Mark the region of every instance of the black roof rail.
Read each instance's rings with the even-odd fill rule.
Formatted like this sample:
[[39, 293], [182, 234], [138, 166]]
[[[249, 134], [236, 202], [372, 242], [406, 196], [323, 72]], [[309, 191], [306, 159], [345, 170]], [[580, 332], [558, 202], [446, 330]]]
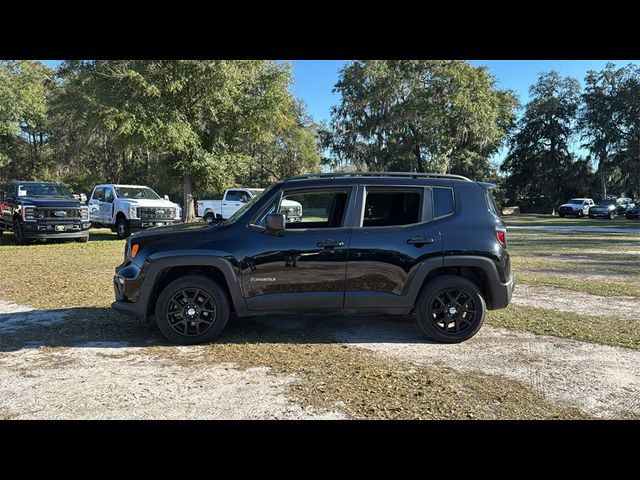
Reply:
[[361, 177], [389, 177], [412, 178], [430, 178], [451, 179], [467, 181], [472, 181], [468, 178], [460, 175], [450, 174], [428, 173], [404, 172], [336, 172], [332, 173], [311, 173], [294, 176], [285, 179], [284, 181], [323, 178]]

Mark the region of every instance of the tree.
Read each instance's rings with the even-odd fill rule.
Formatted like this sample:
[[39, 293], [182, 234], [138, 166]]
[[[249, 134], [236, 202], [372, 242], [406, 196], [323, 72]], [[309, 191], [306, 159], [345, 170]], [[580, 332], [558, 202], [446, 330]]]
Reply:
[[279, 137], [273, 131], [294, 135], [295, 130], [303, 127], [291, 123], [292, 98], [288, 88], [291, 78], [289, 67], [268, 61], [128, 61], [67, 62], [61, 70], [66, 92], [62, 105], [62, 112], [75, 112], [69, 117], [98, 142], [102, 141], [120, 156], [118, 171], [125, 177], [127, 168], [136, 171], [154, 165], [182, 181], [185, 221], [194, 219], [193, 191], [220, 190], [235, 185], [236, 179], [248, 175], [253, 158], [252, 146], [265, 145]]
[[524, 115], [518, 123], [518, 132], [511, 138], [509, 152], [500, 169], [508, 174], [504, 184], [508, 201], [515, 202], [525, 207], [553, 209], [567, 197], [581, 195], [587, 187], [590, 173], [586, 159], [576, 161], [570, 149], [580, 99], [579, 94], [580, 90], [578, 81], [569, 77], [561, 77], [557, 71], [540, 74], [536, 83], [530, 87], [530, 101], [526, 106]]
[[514, 109], [518, 103], [512, 92], [498, 90], [492, 77], [484, 67], [476, 68], [463, 61], [403, 61], [355, 61], [343, 68], [334, 91], [341, 94], [341, 103], [333, 108], [330, 130], [323, 129], [321, 136], [323, 146], [330, 149], [336, 166], [352, 164], [365, 166], [371, 171], [399, 170], [423, 172], [427, 171], [460, 173], [472, 176], [485, 176], [489, 169], [489, 157], [497, 151], [515, 118]]
[[46, 177], [51, 158], [51, 151], [48, 146], [49, 136], [49, 101], [55, 93], [57, 86], [53, 80], [53, 70], [37, 61], [26, 60], [24, 61], [0, 61], [0, 165], [7, 177], [18, 177], [26, 179]]

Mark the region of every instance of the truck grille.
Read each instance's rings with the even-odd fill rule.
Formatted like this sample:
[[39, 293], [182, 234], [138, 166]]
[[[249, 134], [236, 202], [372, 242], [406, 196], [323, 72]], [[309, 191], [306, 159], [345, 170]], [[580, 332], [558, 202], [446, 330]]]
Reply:
[[73, 219], [81, 219], [81, 213], [80, 209], [76, 208], [37, 208], [37, 218], [42, 219], [54, 219], [58, 220]]
[[138, 207], [137, 212], [139, 218], [144, 220], [151, 219], [165, 220], [174, 219], [175, 215], [175, 208], [164, 208], [142, 207]]

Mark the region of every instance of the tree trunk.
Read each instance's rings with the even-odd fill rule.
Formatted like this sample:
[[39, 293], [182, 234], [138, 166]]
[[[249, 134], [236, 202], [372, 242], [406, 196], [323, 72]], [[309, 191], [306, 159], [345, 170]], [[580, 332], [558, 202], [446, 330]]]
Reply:
[[422, 158], [420, 150], [420, 145], [416, 142], [414, 146], [414, 154], [416, 158], [417, 166], [417, 172], [422, 173], [424, 173], [424, 167]]
[[193, 195], [193, 191], [192, 182], [190, 176], [184, 175], [183, 194], [183, 221], [186, 223], [190, 223], [194, 222], [196, 217], [195, 213]]

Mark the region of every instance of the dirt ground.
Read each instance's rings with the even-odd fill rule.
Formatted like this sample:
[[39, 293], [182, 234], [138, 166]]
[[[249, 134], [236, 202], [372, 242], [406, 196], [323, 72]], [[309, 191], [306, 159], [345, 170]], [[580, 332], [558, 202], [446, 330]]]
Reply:
[[[185, 419], [196, 418], [227, 419], [283, 419], [344, 418], [340, 411], [319, 412], [300, 406], [286, 396], [286, 387], [297, 380], [295, 375], [275, 375], [266, 368], [239, 369], [232, 364], [210, 364], [195, 361], [204, 347], [171, 347], [176, 354], [169, 357], [150, 355], [146, 347], [120, 342], [94, 342], [68, 344], [63, 347], [36, 347], [38, 341], [0, 353], [0, 418], [133, 418]], [[409, 319], [355, 316], [322, 318], [253, 318], [245, 321], [268, 324], [283, 330], [299, 331], [322, 322], [322, 334], [339, 342], [374, 352], [384, 357], [422, 365], [442, 365], [461, 371], [475, 371], [525, 382], [553, 402], [566, 406], [573, 406], [604, 418], [617, 417], [621, 412], [640, 414], [640, 351], [493, 328], [485, 325], [478, 335], [469, 341], [456, 345], [435, 344], [422, 339]], [[65, 321], [66, 311], [43, 312], [0, 301], [0, 335], [28, 336], [44, 326], [50, 329]], [[557, 307], [553, 290], [520, 286], [514, 298], [515, 303], [550, 301]], [[578, 303], [572, 307], [595, 313], [603, 298], [581, 295]], [[631, 304], [620, 305], [618, 315], [630, 316]]]

